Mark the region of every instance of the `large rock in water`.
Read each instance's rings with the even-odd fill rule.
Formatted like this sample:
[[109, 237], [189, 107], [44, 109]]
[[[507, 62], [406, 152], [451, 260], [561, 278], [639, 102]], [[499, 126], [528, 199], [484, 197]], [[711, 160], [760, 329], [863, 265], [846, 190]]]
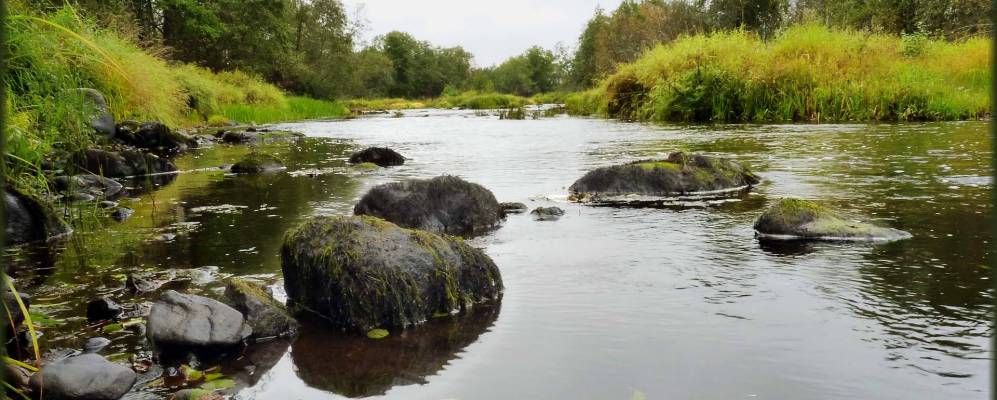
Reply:
[[83, 153], [81, 166], [89, 172], [106, 177], [116, 178], [170, 172], [177, 171], [176, 166], [169, 160], [155, 155], [134, 150], [124, 150], [116, 152], [100, 149], [88, 149]]
[[44, 201], [36, 197], [22, 193], [8, 187], [3, 194], [5, 209], [5, 240], [8, 245], [14, 245], [45, 240], [72, 232], [71, 227]]
[[404, 227], [454, 235], [470, 235], [491, 229], [499, 223], [501, 214], [498, 203], [492, 192], [480, 185], [468, 182], [453, 176], [442, 176], [427, 180], [411, 180], [386, 184], [374, 187], [361, 199], [354, 209], [355, 215], [370, 215], [379, 217]]
[[148, 317], [147, 330], [150, 339], [158, 345], [189, 347], [197, 347], [230, 346], [239, 344], [252, 334], [252, 329], [245, 321], [242, 313], [227, 305], [215, 300], [199, 296], [182, 294], [171, 290], [163, 293], [158, 302], [153, 305]]
[[348, 162], [352, 164], [368, 163], [372, 163], [382, 167], [397, 166], [403, 165], [405, 161], [405, 157], [390, 148], [376, 147], [372, 147], [352, 154]]
[[798, 199], [783, 199], [767, 209], [754, 224], [754, 228], [760, 237], [768, 239], [801, 239], [874, 241], [879, 240], [898, 240], [912, 237], [909, 233], [896, 229], [881, 227], [866, 223], [847, 221], [832, 210], [817, 202]]
[[98, 197], [110, 198], [122, 191], [123, 185], [116, 181], [102, 176], [90, 174], [82, 174], [70, 176], [58, 176], [53, 179], [53, 186], [58, 192], [75, 193], [83, 192]]
[[683, 195], [691, 193], [732, 190], [756, 184], [761, 180], [746, 167], [736, 162], [720, 158], [676, 152], [669, 155], [668, 159], [639, 161], [626, 164], [599, 168], [591, 171], [572, 184], [569, 190], [573, 201], [602, 201], [611, 200], [615, 197], [633, 195], [660, 197]]
[[141, 123], [134, 121], [124, 121], [116, 126], [115, 139], [125, 144], [150, 151], [160, 156], [171, 156], [198, 146], [197, 141], [193, 138], [170, 129], [165, 124], [158, 122], [147, 122]]
[[503, 289], [501, 275], [492, 260], [480, 250], [472, 247], [459, 238], [441, 236], [424, 231], [404, 229], [383, 220], [371, 217], [319, 217], [287, 232], [281, 253], [284, 282], [291, 306], [318, 314], [336, 327], [364, 331], [374, 328], [404, 327], [424, 321], [432, 316], [462, 310], [474, 304], [499, 300]]
[[247, 174], [270, 172], [277, 171], [285, 168], [283, 164], [276, 158], [270, 155], [264, 154], [254, 153], [247, 156], [238, 162], [231, 166], [231, 171], [234, 173], [249, 173]]
[[30, 384], [34, 391], [41, 394], [42, 398], [49, 400], [67, 400], [71, 399], [88, 400], [112, 400], [121, 398], [130, 390], [137, 378], [135, 372], [125, 366], [109, 362], [100, 355], [90, 353], [67, 358], [48, 364], [30, 378]]
[[233, 307], [242, 313], [253, 330], [252, 336], [256, 338], [266, 338], [283, 336], [292, 334], [298, 329], [298, 323], [290, 314], [284, 305], [275, 299], [266, 287], [243, 279], [233, 278], [228, 281], [225, 290], [225, 296]]

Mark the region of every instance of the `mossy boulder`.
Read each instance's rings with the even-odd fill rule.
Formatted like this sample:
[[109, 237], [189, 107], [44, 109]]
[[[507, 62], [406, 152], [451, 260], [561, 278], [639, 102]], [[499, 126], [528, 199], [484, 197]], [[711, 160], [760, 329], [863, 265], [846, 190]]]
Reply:
[[500, 273], [493, 261], [480, 250], [472, 247], [459, 238], [437, 235], [429, 232], [402, 228], [392, 223], [371, 216], [353, 217], [332, 216], [313, 219], [287, 232], [281, 251], [282, 270], [290, 307], [320, 316], [334, 326], [361, 332], [377, 328], [405, 327], [425, 321], [434, 315], [463, 311], [475, 304], [499, 300], [503, 289]]
[[531, 211], [531, 215], [533, 215], [534, 219], [542, 221], [554, 221], [559, 219], [565, 214], [564, 210], [558, 207], [553, 206], [549, 207], [538, 207]]
[[274, 299], [268, 288], [259, 284], [239, 278], [232, 278], [226, 282], [225, 296], [231, 306], [243, 314], [247, 322], [252, 328], [252, 338], [268, 338], [292, 335], [297, 331], [298, 326], [297, 322], [288, 311], [284, 304]]
[[285, 168], [281, 161], [272, 156], [265, 154], [253, 153], [231, 166], [231, 171], [234, 173], [260, 173], [277, 171]]
[[817, 202], [806, 200], [789, 198], [780, 200], [765, 211], [754, 224], [754, 228], [761, 238], [770, 239], [807, 239], [830, 240], [857, 240], [862, 241], [895, 240], [905, 239], [912, 236], [908, 233], [900, 230], [873, 225], [868, 223], [848, 221], [833, 210]]
[[499, 204], [499, 209], [502, 216], [509, 214], [519, 214], [527, 212], [529, 209], [525, 204], [516, 202], [504, 202]]
[[669, 155], [668, 159], [638, 161], [625, 164], [599, 168], [589, 172], [569, 187], [571, 201], [591, 202], [613, 201], [617, 197], [636, 195], [640, 196], [663, 197], [677, 196], [700, 192], [732, 191], [760, 183], [760, 178], [743, 165], [734, 161], [721, 158], [678, 152]]
[[498, 225], [501, 217], [497, 200], [492, 192], [480, 185], [468, 182], [453, 176], [442, 176], [427, 180], [410, 180], [376, 186], [363, 196], [354, 209], [355, 215], [370, 215], [382, 218], [404, 227], [420, 229], [432, 232], [466, 236], [486, 231]]
[[390, 148], [378, 147], [371, 147], [352, 154], [349, 159], [350, 164], [372, 163], [382, 167], [397, 166], [403, 165], [405, 161], [405, 157]]
[[36, 196], [20, 192], [8, 186], [3, 195], [5, 213], [4, 224], [6, 244], [13, 245], [46, 240], [52, 238], [65, 235], [72, 232], [71, 228], [46, 201]]

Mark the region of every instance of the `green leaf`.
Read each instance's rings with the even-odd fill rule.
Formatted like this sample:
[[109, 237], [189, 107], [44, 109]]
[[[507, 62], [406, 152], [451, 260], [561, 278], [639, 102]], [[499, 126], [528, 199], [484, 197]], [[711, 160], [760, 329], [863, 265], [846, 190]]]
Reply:
[[218, 379], [206, 382], [200, 386], [201, 389], [208, 390], [222, 390], [231, 388], [235, 386], [235, 381], [231, 379]]
[[112, 333], [120, 331], [124, 329], [124, 326], [120, 323], [112, 323], [114, 324], [109, 324], [104, 326], [103, 328], [103, 332], [106, 333]]
[[371, 339], [382, 339], [389, 336], [390, 334], [388, 330], [377, 328], [379, 329], [373, 329], [367, 332], [367, 337]]

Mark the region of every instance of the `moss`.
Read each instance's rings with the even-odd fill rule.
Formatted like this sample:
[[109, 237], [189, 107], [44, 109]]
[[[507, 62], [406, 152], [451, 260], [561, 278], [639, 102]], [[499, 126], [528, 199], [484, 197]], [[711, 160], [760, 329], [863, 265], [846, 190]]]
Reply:
[[830, 218], [840, 220], [840, 218], [823, 205], [814, 201], [791, 198], [784, 198], [765, 211], [761, 219], [784, 227], [805, 224], [821, 218], [825, 219]]
[[646, 171], [651, 171], [655, 169], [661, 169], [671, 171], [679, 172], [680, 166], [674, 163], [666, 161], [643, 161], [632, 164], [641, 168]]
[[352, 167], [359, 169], [366, 170], [375, 170], [381, 168], [381, 167], [374, 163], [370, 162], [363, 162], [365, 163], [356, 164]]
[[894, 229], [876, 226], [868, 223], [848, 221], [829, 208], [817, 202], [798, 199], [781, 199], [765, 211], [756, 222], [754, 226], [755, 230], [766, 237], [781, 238], [779, 237], [832, 240], [896, 240], [910, 238], [909, 233]]
[[375, 328], [377, 329], [372, 329], [367, 332], [366, 335], [368, 338], [377, 340], [385, 338], [389, 336], [390, 332], [385, 329]]

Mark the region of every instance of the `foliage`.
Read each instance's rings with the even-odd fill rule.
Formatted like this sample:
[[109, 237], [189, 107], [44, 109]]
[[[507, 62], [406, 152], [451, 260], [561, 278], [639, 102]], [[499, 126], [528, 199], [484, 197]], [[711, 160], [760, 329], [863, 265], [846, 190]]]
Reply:
[[342, 103], [303, 97], [291, 96], [286, 98], [286, 104], [233, 104], [223, 107], [223, 114], [227, 117], [242, 123], [255, 123], [259, 124], [311, 119], [340, 118], [349, 115], [349, 111]]
[[599, 114], [628, 119], [668, 121], [898, 121], [966, 119], [989, 116], [990, 102], [988, 91], [992, 79], [989, 73], [990, 47], [986, 38], [971, 38], [955, 42], [925, 40], [920, 55], [905, 54], [903, 41], [898, 37], [831, 28], [813, 23], [789, 27], [768, 43], [757, 35], [741, 30], [688, 37], [657, 47], [635, 62], [623, 66], [593, 90], [570, 96], [566, 102], [572, 113]]

